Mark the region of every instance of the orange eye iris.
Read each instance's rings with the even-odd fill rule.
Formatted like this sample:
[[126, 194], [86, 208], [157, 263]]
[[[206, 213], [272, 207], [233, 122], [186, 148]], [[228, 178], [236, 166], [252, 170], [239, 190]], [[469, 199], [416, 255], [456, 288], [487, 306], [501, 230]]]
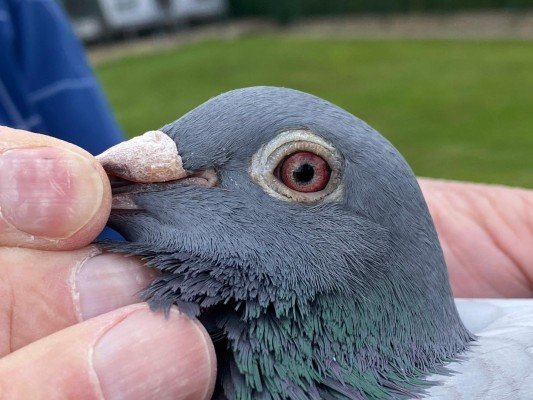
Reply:
[[288, 156], [280, 163], [276, 169], [276, 175], [285, 185], [291, 189], [299, 192], [308, 193], [317, 192], [323, 190], [327, 185], [329, 181], [331, 173], [331, 169], [327, 162], [321, 157], [313, 153], [305, 151], [299, 151]]

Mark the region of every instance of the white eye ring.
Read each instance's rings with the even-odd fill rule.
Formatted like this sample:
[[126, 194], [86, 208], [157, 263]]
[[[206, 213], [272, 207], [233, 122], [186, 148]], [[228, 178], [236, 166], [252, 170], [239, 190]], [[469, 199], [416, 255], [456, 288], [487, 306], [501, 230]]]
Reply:
[[[332, 145], [322, 138], [307, 130], [300, 129], [285, 131], [281, 133], [271, 141], [261, 146], [259, 150], [253, 155], [249, 172], [252, 179], [258, 184], [270, 195], [279, 199], [309, 203], [324, 199], [330, 201], [339, 199], [343, 193], [343, 186], [340, 181], [343, 159], [340, 154]], [[319, 191], [307, 193], [299, 192], [289, 188], [274, 175], [275, 171], [279, 164], [288, 156], [298, 151], [309, 151], [321, 157], [328, 163], [331, 170], [331, 175], [325, 188]]]

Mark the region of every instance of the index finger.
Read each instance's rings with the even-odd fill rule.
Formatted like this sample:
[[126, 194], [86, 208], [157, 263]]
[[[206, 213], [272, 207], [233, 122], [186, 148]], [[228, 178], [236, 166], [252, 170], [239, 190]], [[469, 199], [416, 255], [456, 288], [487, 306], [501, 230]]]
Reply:
[[47, 136], [0, 126], [0, 246], [25, 247], [40, 249], [74, 249], [83, 247], [92, 241], [104, 227], [110, 211], [111, 201], [111, 191], [109, 182], [104, 171], [98, 162], [88, 153], [75, 145]]

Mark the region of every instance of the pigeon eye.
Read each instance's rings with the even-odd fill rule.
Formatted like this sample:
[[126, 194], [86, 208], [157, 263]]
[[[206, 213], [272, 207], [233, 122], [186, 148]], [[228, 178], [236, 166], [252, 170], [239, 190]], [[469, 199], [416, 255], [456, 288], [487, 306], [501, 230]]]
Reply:
[[250, 174], [253, 180], [272, 196], [280, 199], [308, 203], [324, 200], [332, 201], [339, 198], [343, 192], [343, 186], [341, 182], [341, 171], [343, 164], [343, 160], [339, 152], [329, 143], [319, 136], [307, 130], [292, 130], [283, 132], [260, 148], [252, 158], [250, 169]]
[[331, 169], [326, 161], [321, 157], [313, 153], [306, 151], [301, 151], [292, 154], [287, 157], [280, 163], [276, 169], [275, 174], [285, 185], [291, 189], [299, 192], [308, 193], [317, 192], [324, 189], [327, 185], [329, 181], [331, 173]]

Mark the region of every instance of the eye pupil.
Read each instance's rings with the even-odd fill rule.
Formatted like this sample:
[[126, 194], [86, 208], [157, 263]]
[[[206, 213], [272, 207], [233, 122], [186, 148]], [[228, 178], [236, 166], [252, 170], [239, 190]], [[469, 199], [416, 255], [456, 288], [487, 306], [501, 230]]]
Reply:
[[315, 174], [315, 170], [314, 167], [307, 163], [300, 165], [293, 173], [293, 177], [297, 182], [302, 183], [306, 183], [310, 182], [313, 178]]

